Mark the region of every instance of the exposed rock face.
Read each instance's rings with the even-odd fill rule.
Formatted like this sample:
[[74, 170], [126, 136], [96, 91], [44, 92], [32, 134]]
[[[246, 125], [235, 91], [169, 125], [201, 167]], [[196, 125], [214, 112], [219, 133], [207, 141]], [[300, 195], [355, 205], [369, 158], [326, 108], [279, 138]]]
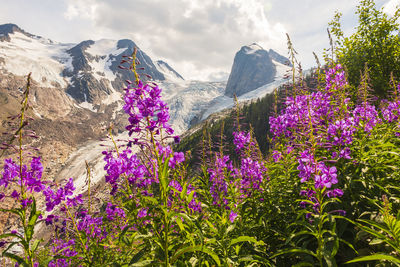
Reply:
[[[124, 59], [123, 56], [131, 56], [136, 45], [132, 40], [124, 39], [113, 43], [113, 40], [101, 40], [96, 42], [91, 40], [84, 41], [77, 45], [67, 51], [72, 56], [72, 69], [64, 69], [63, 74], [68, 77], [71, 77], [71, 82], [67, 89], [67, 93], [80, 102], [98, 103], [101, 99], [115, 91], [124, 87], [125, 80], [132, 80], [132, 74], [131, 72], [119, 68], [120, 62]], [[143, 80], [151, 79], [160, 81], [165, 80], [164, 75], [158, 70], [149, 56], [138, 48], [137, 59], [140, 63], [138, 72]], [[95, 68], [94, 65], [106, 65], [100, 70]], [[145, 69], [146, 76], [143, 75]]]
[[4, 25], [0, 25], [0, 41], [10, 41], [10, 34], [14, 33], [15, 32], [19, 32], [24, 34], [30, 37], [34, 37], [35, 36], [24, 31], [16, 25], [14, 24], [2, 24]]
[[274, 60], [278, 62], [283, 62], [286, 58], [278, 54], [271, 49], [272, 53], [268, 52], [258, 45], [254, 43], [254, 44], [248, 46], [244, 46], [236, 53], [230, 75], [226, 86], [225, 95], [231, 97], [234, 95], [239, 96], [249, 92], [273, 81], [277, 73], [276, 66], [273, 61]]

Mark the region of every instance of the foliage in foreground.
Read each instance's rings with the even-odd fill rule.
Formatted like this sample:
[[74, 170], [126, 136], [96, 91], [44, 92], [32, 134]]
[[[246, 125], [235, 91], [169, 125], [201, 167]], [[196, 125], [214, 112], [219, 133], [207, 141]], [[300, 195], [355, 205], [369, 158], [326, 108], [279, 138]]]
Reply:
[[[378, 103], [370, 100], [369, 78], [371, 73], [361, 65], [362, 77], [357, 84], [348, 81], [344, 66], [332, 63], [325, 71], [319, 70], [318, 86], [306, 88], [302, 82], [293, 84], [292, 92], [269, 119], [271, 148], [267, 157], [262, 152], [253, 132], [241, 126], [239, 114], [231, 137], [235, 157], [226, 152], [227, 145], [221, 136], [219, 144], [215, 145], [204, 137], [199, 159], [200, 171], [193, 171], [187, 164], [188, 155], [172, 151], [171, 143], [180, 141], [169, 124], [168, 108], [161, 98], [161, 90], [157, 85], [142, 83], [136, 73], [135, 54], [132, 55], [130, 68], [135, 75], [135, 80], [125, 89], [124, 110], [129, 116], [129, 139], [122, 145], [103, 151], [106, 171], [105, 181], [109, 193], [106, 198], [94, 201], [89, 187], [87, 197], [76, 193], [72, 178], [61, 186], [42, 181], [43, 168], [39, 158], [28, 154], [22, 139], [33, 134], [25, 130], [26, 120], [25, 113], [28, 107], [29, 77], [14, 137], [17, 145], [10, 142], [6, 148], [16, 148], [17, 157], [5, 159], [0, 178], [0, 186], [5, 188], [0, 199], [13, 199], [16, 203], [15, 208], [1, 210], [15, 215], [20, 224], [11, 232], [0, 235], [3, 256], [22, 266], [293, 266], [334, 266], [346, 264], [353, 265], [400, 264], [399, 172], [400, 160], [400, 112], [399, 85], [395, 86], [389, 98]], [[35, 227], [41, 227], [52, 233], [52, 241], [45, 243], [35, 238]], [[41, 194], [46, 207], [38, 207], [36, 199]]]

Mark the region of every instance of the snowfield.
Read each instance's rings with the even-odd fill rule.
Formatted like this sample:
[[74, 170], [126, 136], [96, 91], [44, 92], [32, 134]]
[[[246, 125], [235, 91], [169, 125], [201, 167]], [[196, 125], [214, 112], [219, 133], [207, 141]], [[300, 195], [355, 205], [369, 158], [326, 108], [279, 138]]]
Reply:
[[47, 87], [53, 87], [57, 84], [61, 87], [66, 87], [68, 84], [68, 80], [62, 76], [63, 69], [72, 69], [72, 58], [66, 51], [75, 45], [73, 44], [63, 44], [39, 37], [29, 37], [19, 32], [14, 32], [16, 33], [10, 34], [11, 42], [0, 42], [0, 58], [4, 59], [3, 63], [0, 60], [0, 70], [4, 72], [9, 72], [21, 76], [25, 76], [32, 71], [32, 78]]

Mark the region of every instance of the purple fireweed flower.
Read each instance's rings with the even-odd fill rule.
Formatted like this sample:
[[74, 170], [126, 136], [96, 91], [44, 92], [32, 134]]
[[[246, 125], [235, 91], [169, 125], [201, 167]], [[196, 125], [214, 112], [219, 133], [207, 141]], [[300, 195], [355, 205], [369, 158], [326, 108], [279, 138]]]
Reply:
[[400, 101], [396, 101], [392, 102], [387, 102], [387, 105], [383, 108], [381, 110], [383, 119], [388, 122], [391, 123], [395, 121], [398, 121], [400, 116]]
[[24, 199], [22, 199], [21, 202], [21, 206], [23, 207], [27, 207], [28, 205], [32, 204], [33, 200], [29, 198], [30, 199], [26, 198]]
[[356, 129], [354, 126], [354, 119], [352, 118], [345, 118], [332, 123], [328, 126], [328, 140], [332, 140], [332, 145], [342, 145], [340, 146], [351, 144], [353, 140], [353, 134], [355, 133]]
[[229, 215], [229, 219], [231, 222], [232, 224], [236, 218], [238, 215], [238, 214], [233, 211], [231, 211]]
[[216, 155], [214, 163], [212, 167], [208, 169], [210, 185], [210, 191], [213, 198], [214, 199], [213, 204], [216, 205], [227, 204], [225, 197], [227, 194], [228, 185], [226, 180], [226, 176], [232, 175], [234, 169], [230, 161], [229, 156], [223, 156], [222, 158]]
[[67, 203], [67, 206], [70, 207], [75, 207], [79, 205], [82, 205], [83, 203], [82, 195], [80, 194], [76, 195], [75, 197], [71, 197], [66, 199]]
[[[183, 201], [180, 197], [180, 193], [182, 192], [183, 188], [181, 184], [177, 181], [175, 180], [171, 180], [168, 185], [174, 189], [170, 191], [169, 201], [168, 205], [172, 205], [173, 202], [178, 202]], [[188, 203], [188, 207], [194, 212], [200, 212], [202, 211], [201, 206], [201, 202], [198, 201], [196, 192], [194, 187], [190, 184], [188, 184], [186, 194], [189, 195], [193, 192], [193, 196], [192, 200]], [[182, 207], [181, 207], [176, 210], [179, 211]]]
[[202, 212], [201, 202], [198, 199], [198, 197], [194, 187], [190, 184], [189, 183], [187, 194], [189, 195], [193, 193], [193, 198], [189, 204], [188, 207], [192, 210], [196, 212]]
[[339, 156], [341, 158], [347, 159], [351, 159], [350, 155], [351, 151], [350, 148], [346, 147], [340, 151]]
[[111, 203], [107, 203], [106, 211], [107, 217], [107, 218], [109, 221], [113, 221], [116, 218], [125, 218], [126, 216], [124, 210]]
[[174, 142], [175, 144], [179, 144], [181, 140], [180, 138], [181, 137], [177, 135], [177, 136], [172, 137], [174, 138]]
[[177, 192], [181, 192], [183, 189], [181, 185], [178, 181], [172, 180], [171, 180], [169, 184], [170, 187], [174, 188]]
[[72, 258], [79, 254], [78, 253], [74, 248], [75, 244], [75, 240], [73, 239], [68, 240], [68, 241], [56, 239], [53, 239], [52, 243], [52, 247], [51, 247], [53, 255], [57, 255], [65, 257], [66, 258], [55, 259], [57, 260], [53, 260], [47, 265], [50, 267], [67, 267], [72, 265], [71, 257]]
[[337, 64], [334, 68], [329, 69], [327, 73], [326, 74], [326, 91], [341, 90], [347, 85], [346, 76], [345, 78], [345, 73], [341, 64]]
[[45, 195], [46, 211], [51, 212], [53, 209], [64, 201], [66, 201], [67, 205], [70, 206], [75, 206], [82, 203], [81, 195], [77, 195], [76, 197], [72, 197], [74, 192], [75, 188], [73, 185], [73, 180], [74, 179], [70, 178], [64, 187], [60, 187], [57, 191], [54, 191], [49, 185], [43, 192], [44, 197]]
[[137, 155], [132, 153], [131, 149], [126, 149], [119, 154], [116, 158], [111, 151], [103, 151], [104, 156], [105, 154], [104, 160], [106, 163], [104, 168], [107, 173], [105, 177], [106, 182], [110, 184], [113, 188], [111, 193], [112, 195], [116, 193], [120, 182], [120, 178], [122, 175], [126, 175], [130, 184], [135, 185], [141, 187], [145, 186], [146, 182], [144, 178], [147, 173], [146, 167], [142, 164]]
[[[314, 190], [310, 189], [305, 189], [307, 190], [302, 190], [300, 191], [300, 195], [305, 197], [308, 201], [309, 200], [315, 204], [317, 201], [317, 199], [315, 197], [316, 192]], [[311, 203], [304, 201], [300, 202], [300, 204], [301, 208], [306, 208], [306, 206], [311, 204]]]
[[83, 218], [79, 218], [79, 219], [77, 223], [77, 227], [78, 231], [85, 233], [88, 240], [96, 238], [96, 240], [100, 241], [104, 239], [106, 235], [105, 231], [102, 229], [103, 219], [102, 217], [92, 217], [91, 215], [87, 214]]
[[334, 190], [330, 190], [326, 192], [327, 197], [331, 198], [335, 197], [339, 197], [343, 196], [343, 191], [340, 189], [332, 189]]
[[337, 176], [336, 171], [337, 173], [337, 171], [336, 167], [328, 167], [323, 163], [319, 163], [317, 166], [318, 170], [318, 174], [316, 174], [314, 178], [315, 182], [315, 187], [318, 188], [322, 188], [326, 187], [327, 188], [331, 188], [331, 186], [338, 183]]
[[170, 146], [162, 146], [162, 145], [158, 143], [157, 145], [159, 156], [161, 156], [163, 161], [164, 161], [172, 154], [172, 150]]
[[266, 172], [266, 168], [263, 165], [249, 157], [245, 158], [243, 158], [241, 162], [241, 167], [240, 171], [241, 177], [240, 185], [243, 192], [248, 196], [254, 192], [254, 190], [256, 190], [261, 191], [261, 190], [260, 186], [263, 181], [264, 173]]
[[12, 159], [5, 159], [4, 164], [3, 170], [0, 181], [0, 186], [3, 185], [6, 189], [8, 185], [8, 184], [13, 181], [14, 178], [18, 177], [19, 173], [19, 168], [16, 163], [14, 163]]
[[274, 150], [272, 153], [272, 155], [274, 162], [278, 162], [282, 157], [282, 153], [278, 151]]
[[300, 153], [300, 158], [298, 159], [299, 165], [297, 168], [300, 171], [299, 176], [301, 178], [301, 182], [303, 183], [309, 180], [311, 176], [315, 171], [315, 167], [316, 163], [315, 164], [314, 156], [307, 150], [305, 151]]
[[286, 148], [286, 154], [289, 154], [293, 152], [294, 150], [295, 149], [291, 146], [290, 146]]
[[49, 225], [53, 224], [53, 220], [57, 217], [55, 215], [51, 214], [47, 216], [45, 220], [45, 224], [48, 225]]
[[331, 95], [327, 93], [317, 92], [309, 95], [299, 95], [294, 98], [292, 97], [288, 97], [285, 103], [285, 107], [281, 115], [274, 117], [270, 117], [269, 121], [270, 123], [270, 130], [274, 137], [275, 138], [282, 136], [285, 137], [293, 137], [293, 134], [304, 129], [309, 129], [309, 125], [310, 123], [316, 127], [319, 126], [326, 126], [327, 122], [331, 121], [335, 113], [335, 109], [331, 104]]
[[251, 138], [250, 133], [238, 132], [233, 132], [234, 139], [233, 141], [235, 145], [237, 150], [241, 150], [243, 147], [249, 143]]
[[182, 152], [174, 152], [174, 154], [172, 158], [171, 157], [168, 163], [168, 166], [173, 169], [177, 165], [181, 163], [185, 160], [184, 153]]
[[0, 186], [4, 186], [6, 189], [10, 182], [16, 183], [20, 185], [22, 180], [23, 185], [27, 191], [31, 192], [33, 191], [40, 192], [45, 188], [41, 180], [43, 169], [42, 165], [40, 161], [40, 157], [33, 157], [30, 164], [30, 169], [25, 165], [22, 166], [22, 171], [20, 174], [20, 166], [11, 159], [5, 159], [4, 164], [3, 170], [1, 174], [0, 181]]
[[381, 120], [378, 116], [378, 112], [376, 111], [375, 106], [373, 106], [369, 104], [363, 104], [356, 107], [353, 112], [354, 120], [354, 125], [357, 127], [363, 127], [364, 131], [367, 132], [371, 132], [371, 131], [375, 126], [376, 125], [381, 122]]
[[139, 209], [138, 213], [137, 217], [138, 215], [138, 218], [143, 218], [147, 216], [148, 216], [148, 208], [143, 208]]
[[15, 190], [11, 193], [11, 197], [15, 199], [19, 199], [20, 193], [19, 193]]
[[308, 190], [301, 190], [300, 193], [301, 196], [306, 196], [308, 200], [309, 199], [312, 198], [316, 193], [315, 191], [311, 189], [306, 189]]
[[134, 132], [141, 133], [145, 129], [157, 135], [161, 133], [161, 129], [164, 129], [168, 134], [172, 134], [173, 130], [168, 123], [169, 118], [170, 118], [167, 105], [161, 99], [161, 90], [158, 86], [152, 87], [148, 85], [144, 85], [141, 80], [136, 88], [131, 88], [129, 87], [125, 89], [126, 91], [124, 99], [125, 101], [124, 110], [129, 116], [129, 120], [130, 124], [126, 128], [129, 132], [130, 137]]

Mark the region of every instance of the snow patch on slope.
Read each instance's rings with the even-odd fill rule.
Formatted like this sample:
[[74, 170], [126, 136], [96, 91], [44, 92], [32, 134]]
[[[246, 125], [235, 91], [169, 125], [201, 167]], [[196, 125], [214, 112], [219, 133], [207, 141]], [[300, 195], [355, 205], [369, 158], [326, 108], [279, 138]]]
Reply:
[[72, 57], [65, 51], [72, 47], [72, 44], [61, 44], [42, 38], [29, 37], [19, 32], [10, 33], [10, 42], [6, 41], [0, 42], [0, 58], [5, 59], [2, 64], [0, 60], [0, 69], [23, 77], [32, 71], [32, 78], [43, 86], [54, 87], [57, 83], [62, 87], [66, 87], [68, 82], [62, 75], [62, 72], [65, 67], [72, 68]]
[[182, 78], [177, 76], [177, 73], [176, 73], [171, 69], [169, 67], [165, 62], [161, 61], [158, 61], [154, 63], [158, 71], [164, 74], [165, 77], [168, 81], [180, 83], [184, 80]]
[[93, 112], [97, 112], [97, 111], [91, 103], [84, 101], [86, 102], [82, 102], [78, 104], [79, 107], [89, 110]]
[[114, 81], [116, 77], [113, 71], [110, 70], [110, 67], [113, 61], [110, 56], [117, 56], [127, 49], [125, 48], [116, 49], [118, 41], [106, 39], [102, 39], [97, 41], [85, 51], [90, 54], [95, 58], [88, 63], [92, 69], [94, 77], [99, 81], [105, 78], [110, 81]]

